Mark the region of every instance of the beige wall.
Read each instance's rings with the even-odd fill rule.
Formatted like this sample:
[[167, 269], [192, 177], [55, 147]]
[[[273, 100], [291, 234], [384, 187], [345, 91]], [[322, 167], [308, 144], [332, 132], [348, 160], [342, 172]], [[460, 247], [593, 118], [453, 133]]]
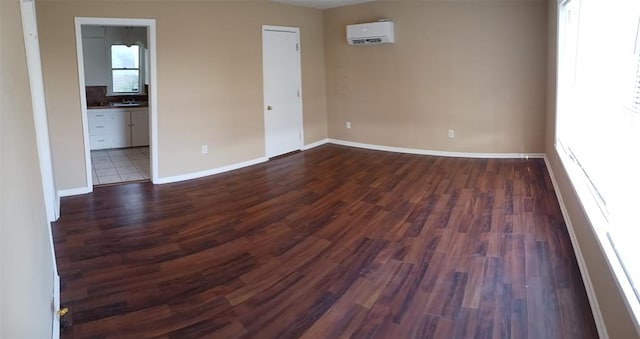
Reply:
[[575, 191], [559, 158], [554, 145], [555, 137], [555, 126], [556, 64], [557, 10], [554, 0], [550, 0], [548, 11], [548, 68], [547, 91], [546, 153], [568, 212], [579, 246], [586, 263], [587, 267], [607, 330], [610, 338], [639, 338], [640, 336], [636, 330], [632, 319], [624, 303], [622, 295], [618, 289], [612, 273], [600, 248], [596, 236], [576, 195]]
[[[305, 144], [327, 138], [324, 56], [322, 12], [318, 10], [265, 2], [127, 1], [125, 5], [111, 1], [43, 1], [37, 2], [42, 57], [57, 189], [69, 189], [85, 186], [83, 143], [74, 26], [74, 16], [152, 18], [157, 20], [157, 56], [159, 144], [159, 176], [164, 177], [191, 173], [258, 158], [264, 156], [264, 139], [261, 38], [261, 28], [263, 24], [301, 27], [304, 126]], [[209, 155], [200, 154], [201, 144], [209, 144]]]
[[0, 338], [47, 338], [51, 336], [52, 322], [53, 262], [49, 239], [37, 154], [34, 125], [18, 0], [1, 0], [0, 5], [0, 223]]
[[[399, 1], [370, 3], [327, 10], [324, 19], [326, 57], [329, 137], [366, 143], [444, 151], [475, 152], [544, 152], [546, 45], [546, 3], [542, 1]], [[345, 25], [372, 21], [386, 17], [395, 23], [396, 43], [371, 46], [348, 46], [345, 40]], [[455, 129], [455, 139], [449, 139], [446, 132]], [[352, 121], [352, 130], [345, 129], [345, 121]]]

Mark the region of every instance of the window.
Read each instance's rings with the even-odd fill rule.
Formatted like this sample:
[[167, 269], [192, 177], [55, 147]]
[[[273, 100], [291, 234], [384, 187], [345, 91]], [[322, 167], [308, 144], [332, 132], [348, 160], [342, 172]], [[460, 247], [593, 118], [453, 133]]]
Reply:
[[112, 45], [110, 53], [111, 67], [111, 92], [114, 94], [136, 94], [141, 92], [141, 79], [140, 56], [141, 50], [139, 45]]
[[[599, 1], [581, 0], [565, 0], [559, 6], [558, 91], [556, 142], [558, 151], [583, 205], [593, 225], [615, 273], [637, 319], [640, 319], [640, 238], [640, 134], [640, 1], [632, 0]], [[613, 249], [608, 254], [607, 248]]]

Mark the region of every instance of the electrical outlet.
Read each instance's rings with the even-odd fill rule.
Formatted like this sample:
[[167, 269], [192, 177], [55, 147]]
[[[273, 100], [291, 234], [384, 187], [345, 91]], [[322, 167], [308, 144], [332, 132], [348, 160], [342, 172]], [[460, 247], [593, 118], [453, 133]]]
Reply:
[[455, 133], [454, 130], [448, 130], [448, 136], [449, 138], [453, 138], [455, 137]]
[[201, 153], [203, 154], [207, 154], [208, 152], [208, 145], [204, 144], [206, 145], [202, 145], [201, 148]]
[[351, 129], [351, 122], [349, 121], [348, 120], [345, 124], [345, 125], [347, 129]]

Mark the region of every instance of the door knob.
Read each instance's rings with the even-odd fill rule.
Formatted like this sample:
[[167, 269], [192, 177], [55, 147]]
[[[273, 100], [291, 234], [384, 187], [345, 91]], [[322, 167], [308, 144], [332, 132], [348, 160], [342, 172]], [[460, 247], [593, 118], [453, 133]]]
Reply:
[[267, 106], [267, 110], [272, 110], [272, 106], [268, 105], [270, 106]]

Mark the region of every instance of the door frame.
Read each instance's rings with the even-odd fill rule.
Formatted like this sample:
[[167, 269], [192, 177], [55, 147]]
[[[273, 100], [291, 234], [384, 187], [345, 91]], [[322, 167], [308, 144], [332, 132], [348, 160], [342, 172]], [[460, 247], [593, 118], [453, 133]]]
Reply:
[[20, 6], [27, 64], [36, 137], [36, 141], [45, 203], [45, 207], [48, 221], [53, 222], [59, 218], [59, 198], [56, 193], [52, 162], [45, 95], [38, 35], [35, 3], [31, 1], [20, 1]]
[[46, 216], [48, 221], [46, 226], [50, 252], [52, 261], [51, 265], [53, 274], [52, 279], [53, 283], [51, 313], [52, 319], [51, 338], [56, 339], [60, 338], [60, 319], [57, 313], [60, 305], [60, 279], [58, 271], [52, 232], [52, 223], [60, 217], [60, 200], [55, 188], [48, 122], [39, 41], [35, 1], [19, 1], [20, 9], [30, 90], [35, 131], [36, 143]]
[[83, 193], [88, 193], [93, 191], [93, 181], [91, 164], [90, 143], [88, 127], [88, 116], [86, 100], [83, 47], [81, 25], [122, 26], [134, 26], [147, 28], [147, 43], [150, 54], [149, 59], [149, 106], [150, 160], [150, 179], [152, 183], [158, 182], [158, 136], [157, 129], [158, 125], [157, 112], [157, 92], [156, 43], [156, 19], [117, 18], [75, 17], [75, 26], [78, 68], [80, 99], [82, 115], [82, 124], [85, 156], [86, 186]]
[[299, 98], [300, 125], [299, 129], [300, 137], [298, 150], [303, 150], [304, 146], [304, 120], [303, 103], [302, 80], [302, 70], [301, 57], [302, 49], [300, 41], [300, 28], [298, 27], [279, 26], [267, 25], [262, 25], [262, 51], [263, 83], [263, 117], [265, 136], [265, 147], [264, 145], [265, 153], [265, 157], [271, 157], [267, 153], [267, 112], [266, 107], [267, 107], [265, 91], [266, 91], [266, 87], [264, 75], [265, 60], [264, 49], [264, 36], [267, 31], [271, 31], [293, 33], [296, 35], [296, 41], [298, 48], [297, 58], [298, 60], [298, 76]]

